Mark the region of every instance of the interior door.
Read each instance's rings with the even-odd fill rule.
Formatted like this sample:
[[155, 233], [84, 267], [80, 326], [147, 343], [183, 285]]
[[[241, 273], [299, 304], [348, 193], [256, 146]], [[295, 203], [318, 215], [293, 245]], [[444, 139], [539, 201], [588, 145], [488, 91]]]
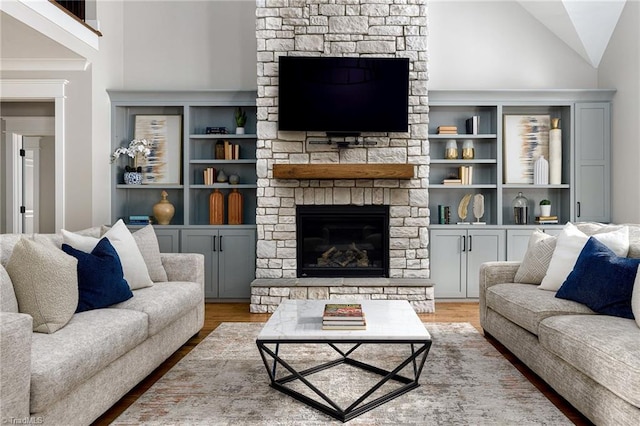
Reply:
[[22, 166], [22, 178], [19, 183], [21, 196], [21, 233], [36, 233], [40, 232], [39, 219], [39, 185], [40, 179], [39, 168], [40, 158], [39, 153], [40, 141], [40, 137], [30, 137], [24, 136], [22, 139], [21, 158]]

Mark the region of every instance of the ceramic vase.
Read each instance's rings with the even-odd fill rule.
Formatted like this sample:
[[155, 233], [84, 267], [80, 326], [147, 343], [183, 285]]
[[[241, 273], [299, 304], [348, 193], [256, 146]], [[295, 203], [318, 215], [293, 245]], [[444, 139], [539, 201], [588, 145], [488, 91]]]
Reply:
[[234, 188], [228, 197], [228, 224], [233, 225], [243, 224], [243, 198], [241, 193], [235, 188]]
[[562, 176], [562, 132], [559, 126], [560, 122], [560, 118], [554, 118], [550, 121], [552, 127], [549, 132], [549, 184], [561, 184]]
[[243, 127], [237, 127], [236, 130], [236, 134], [241, 135], [245, 134], [245, 128]]
[[216, 188], [210, 195], [209, 203], [210, 213], [209, 217], [209, 221], [211, 225], [215, 225], [224, 224], [224, 197], [221, 191]]
[[549, 182], [549, 164], [542, 154], [534, 163], [534, 185], [547, 185]]
[[138, 172], [124, 172], [124, 180], [125, 184], [130, 185], [141, 185], [142, 183], [142, 173]]
[[161, 200], [153, 206], [153, 214], [156, 220], [159, 225], [169, 225], [171, 220], [175, 213], [175, 207], [167, 200], [168, 194], [164, 189], [161, 194]]

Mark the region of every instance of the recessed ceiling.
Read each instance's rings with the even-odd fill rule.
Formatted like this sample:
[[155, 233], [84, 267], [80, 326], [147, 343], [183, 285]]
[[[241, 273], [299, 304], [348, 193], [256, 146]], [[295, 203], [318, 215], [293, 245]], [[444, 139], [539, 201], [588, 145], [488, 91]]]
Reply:
[[598, 67], [627, 0], [597, 0], [593, 1], [577, 0], [548, 0], [544, 1], [518, 0], [522, 7], [549, 29], [594, 67]]

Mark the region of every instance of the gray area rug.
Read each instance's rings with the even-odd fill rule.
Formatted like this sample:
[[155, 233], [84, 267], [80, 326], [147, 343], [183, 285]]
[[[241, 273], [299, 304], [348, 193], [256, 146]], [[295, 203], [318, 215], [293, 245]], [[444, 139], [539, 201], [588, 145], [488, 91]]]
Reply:
[[[119, 425], [145, 424], [150, 425], [299, 425], [342, 424], [332, 418], [270, 387], [266, 371], [254, 341], [262, 327], [262, 323], [223, 323], [157, 382], [112, 424]], [[425, 323], [434, 341], [420, 379], [421, 386], [348, 422], [354, 425], [552, 425], [573, 424], [468, 323]], [[309, 380], [338, 402], [351, 403], [377, 380], [377, 376], [344, 364], [309, 376]], [[280, 354], [298, 368], [302, 369], [336, 357], [335, 352], [326, 345], [281, 345]], [[408, 345], [369, 345], [356, 349], [359, 359], [383, 368], [388, 368], [407, 356]], [[299, 392], [304, 389], [293, 384]]]

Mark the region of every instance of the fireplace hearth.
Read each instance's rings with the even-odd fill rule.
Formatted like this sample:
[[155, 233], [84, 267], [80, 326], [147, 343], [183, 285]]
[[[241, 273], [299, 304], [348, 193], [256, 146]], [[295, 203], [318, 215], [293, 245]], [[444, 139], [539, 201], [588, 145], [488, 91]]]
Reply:
[[389, 207], [376, 205], [367, 206], [301, 205], [296, 208], [297, 238], [297, 277], [389, 277]]

